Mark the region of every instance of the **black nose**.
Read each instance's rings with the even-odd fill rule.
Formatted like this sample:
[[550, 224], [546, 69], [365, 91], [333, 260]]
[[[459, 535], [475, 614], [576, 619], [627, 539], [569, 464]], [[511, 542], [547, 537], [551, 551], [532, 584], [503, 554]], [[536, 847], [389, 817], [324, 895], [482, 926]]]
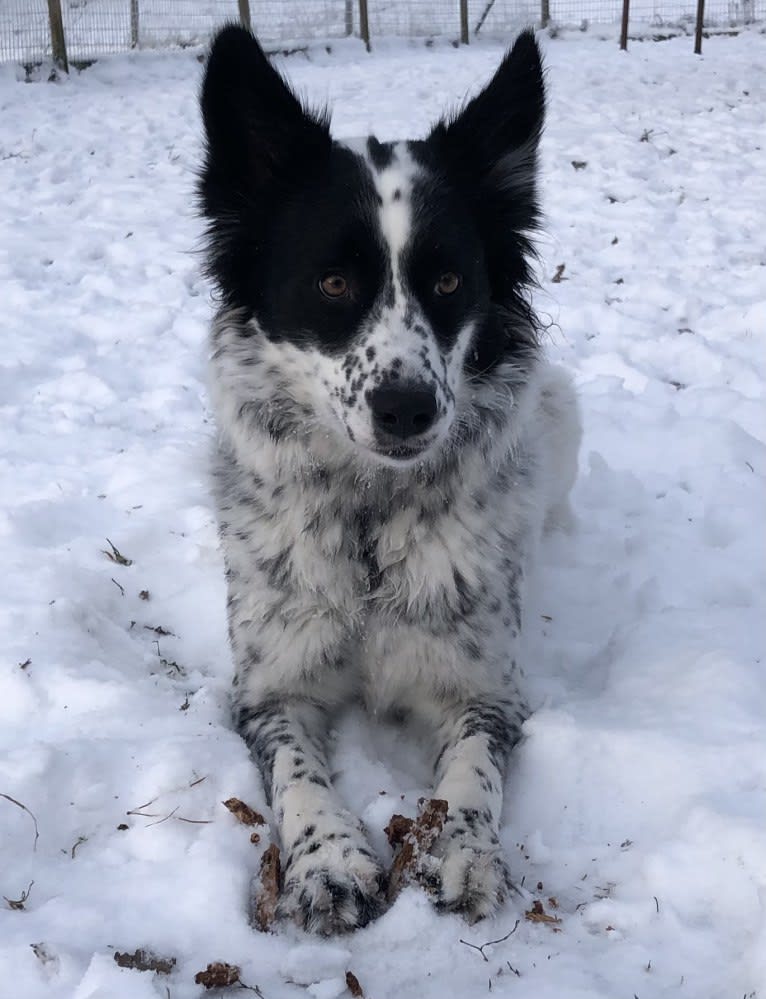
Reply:
[[437, 414], [437, 402], [435, 392], [421, 384], [397, 384], [385, 383], [372, 391], [369, 402], [372, 412], [375, 429], [380, 433], [404, 440], [424, 433], [431, 427]]

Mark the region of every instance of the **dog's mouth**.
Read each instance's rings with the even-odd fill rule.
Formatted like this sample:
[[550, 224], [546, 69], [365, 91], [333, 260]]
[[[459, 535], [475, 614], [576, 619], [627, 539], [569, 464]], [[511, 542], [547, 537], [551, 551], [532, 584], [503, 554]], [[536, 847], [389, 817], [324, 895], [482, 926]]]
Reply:
[[378, 461], [389, 466], [402, 468], [413, 465], [423, 460], [433, 452], [440, 435], [428, 435], [428, 438], [403, 441], [377, 440], [367, 448], [375, 457]]
[[411, 445], [399, 444], [389, 447], [381, 447], [374, 449], [377, 454], [395, 461], [409, 462], [415, 460], [430, 450], [428, 445]]

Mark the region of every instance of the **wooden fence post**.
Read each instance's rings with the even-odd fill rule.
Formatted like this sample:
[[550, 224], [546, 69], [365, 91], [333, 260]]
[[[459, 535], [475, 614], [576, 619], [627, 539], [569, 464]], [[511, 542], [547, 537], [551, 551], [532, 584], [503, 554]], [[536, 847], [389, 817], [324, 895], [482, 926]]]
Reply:
[[353, 0], [345, 0], [345, 33], [347, 37], [353, 35]]
[[620, 49], [626, 52], [628, 43], [629, 8], [629, 0], [623, 0], [622, 15], [620, 38]]
[[48, 0], [48, 8], [53, 59], [55, 64], [64, 71], [68, 73], [68, 62], [61, 6], [61, 0]]
[[367, 51], [371, 51], [368, 11], [368, 4], [367, 0], [359, 0], [360, 35], [365, 44]]
[[130, 0], [130, 17], [131, 39], [131, 48], [135, 49], [139, 47], [139, 0]]
[[240, 24], [249, 31], [252, 30], [249, 0], [238, 0], [239, 14]]
[[550, 5], [549, 0], [541, 0], [541, 27], [546, 28], [550, 21]]
[[460, 0], [460, 35], [462, 44], [469, 44], [468, 5], [468, 0]]
[[701, 54], [702, 48], [702, 38], [704, 15], [704, 0], [697, 0], [697, 7], [695, 33], [695, 38], [694, 53], [698, 55]]

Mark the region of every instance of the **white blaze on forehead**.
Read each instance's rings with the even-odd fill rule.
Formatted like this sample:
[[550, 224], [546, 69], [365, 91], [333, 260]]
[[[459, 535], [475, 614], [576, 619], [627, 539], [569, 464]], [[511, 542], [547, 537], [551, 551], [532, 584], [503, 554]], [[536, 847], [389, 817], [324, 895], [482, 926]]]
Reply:
[[409, 241], [412, 229], [412, 205], [411, 198], [414, 178], [418, 168], [411, 156], [406, 144], [402, 142], [394, 145], [392, 162], [379, 172], [373, 167], [373, 179], [381, 201], [379, 216], [382, 235], [389, 248], [393, 273], [395, 292], [399, 290], [399, 268], [401, 253]]

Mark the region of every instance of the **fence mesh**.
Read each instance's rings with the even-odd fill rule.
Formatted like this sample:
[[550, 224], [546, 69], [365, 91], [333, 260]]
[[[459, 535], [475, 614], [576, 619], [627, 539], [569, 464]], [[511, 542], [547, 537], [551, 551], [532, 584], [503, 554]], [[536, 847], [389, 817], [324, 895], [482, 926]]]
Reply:
[[[142, 48], [205, 44], [216, 25], [239, 18], [239, 0], [60, 0], [69, 59], [88, 60], [107, 53]], [[287, 48], [321, 40], [360, 34], [359, 0], [249, 0], [252, 27], [267, 46]], [[459, 38], [460, 34], [460, 0], [368, 0], [370, 37], [390, 36]], [[34, 62], [51, 56], [47, 0], [0, 0], [0, 61]], [[545, 0], [468, 0], [468, 20], [470, 37], [510, 36], [524, 24], [540, 24]], [[621, 14], [621, 0], [547, 0], [550, 22], [567, 28], [618, 22]], [[695, 20], [696, 0], [631, 0], [631, 26], [683, 26]], [[709, 26], [741, 25], [766, 18], [766, 0], [706, 0], [705, 23]]]
[[8, 61], [29, 62], [37, 60], [50, 53], [50, 32], [46, 0], [0, 0], [0, 61]]

